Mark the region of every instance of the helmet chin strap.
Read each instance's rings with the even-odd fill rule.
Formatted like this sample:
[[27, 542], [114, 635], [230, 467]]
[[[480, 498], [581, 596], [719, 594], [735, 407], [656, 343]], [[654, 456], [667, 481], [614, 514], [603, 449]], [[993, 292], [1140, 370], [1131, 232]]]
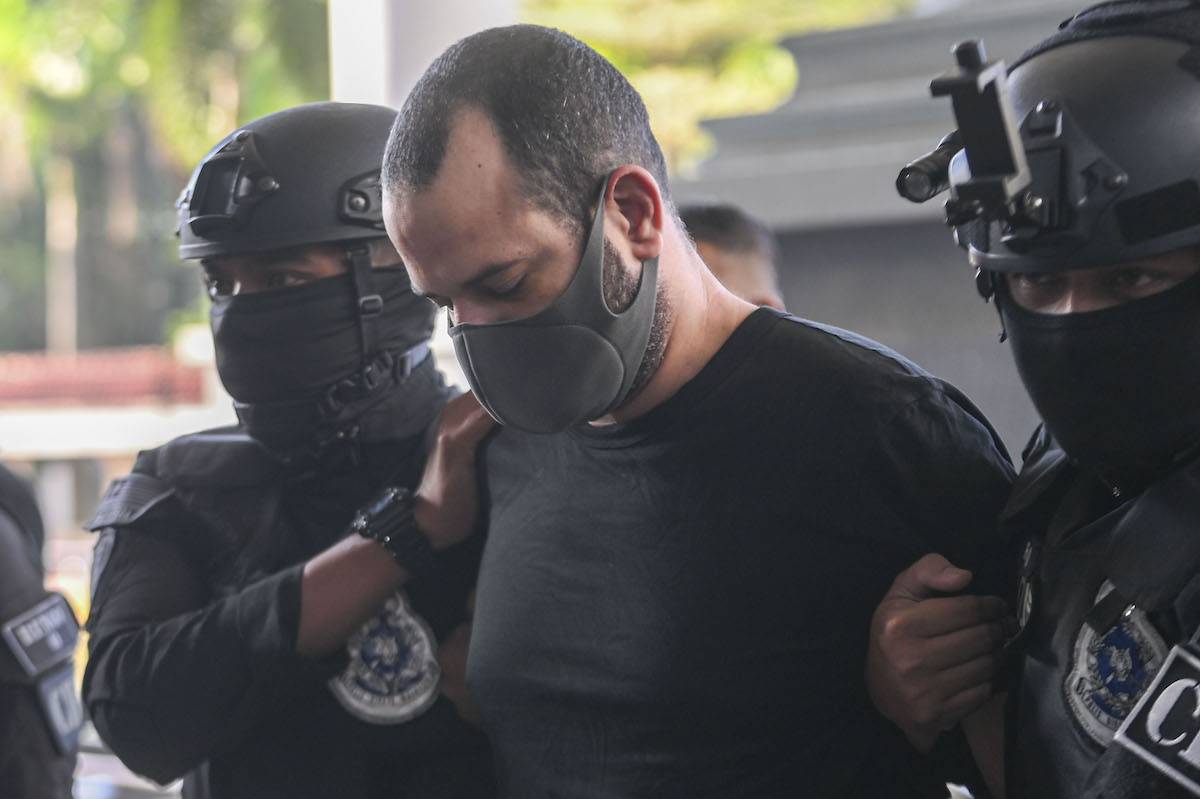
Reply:
[[303, 447], [303, 455], [314, 458], [337, 442], [356, 444], [358, 415], [377, 404], [386, 393], [404, 381], [429, 354], [428, 344], [424, 342], [402, 353], [379, 352], [379, 322], [384, 306], [384, 298], [375, 290], [369, 247], [366, 243], [353, 242], [346, 246], [345, 254], [350, 266], [355, 288], [356, 307], [361, 353], [361, 367], [358, 374], [329, 386], [322, 398], [248, 405], [235, 403], [238, 418], [252, 430], [268, 419], [275, 424], [302, 426], [315, 423], [327, 428], [318, 438]]
[[366, 369], [376, 357], [378, 345], [378, 320], [384, 305], [383, 297], [373, 290], [372, 268], [368, 244], [357, 243], [347, 247], [346, 256], [350, 264], [355, 286], [357, 301], [357, 312], [363, 368]]

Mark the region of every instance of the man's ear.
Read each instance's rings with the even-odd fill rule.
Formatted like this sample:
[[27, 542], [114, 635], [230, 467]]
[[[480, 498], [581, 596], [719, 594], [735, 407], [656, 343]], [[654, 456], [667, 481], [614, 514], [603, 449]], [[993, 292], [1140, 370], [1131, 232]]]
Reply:
[[610, 174], [605, 199], [605, 220], [609, 235], [616, 234], [627, 242], [633, 256], [641, 262], [657, 257], [661, 253], [663, 242], [663, 229], [665, 217], [665, 204], [658, 186], [652, 175], [642, 167], [631, 165], [623, 165]]

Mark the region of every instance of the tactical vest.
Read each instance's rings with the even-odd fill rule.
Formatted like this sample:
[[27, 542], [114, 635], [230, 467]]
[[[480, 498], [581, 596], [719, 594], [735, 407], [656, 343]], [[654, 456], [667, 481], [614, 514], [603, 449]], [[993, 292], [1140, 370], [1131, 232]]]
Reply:
[[[210, 430], [177, 438], [161, 447], [139, 453], [131, 473], [112, 482], [90, 520], [83, 526], [94, 532], [145, 524], [161, 519], [165, 524], [155, 525], [163, 534], [171, 536], [205, 572], [216, 594], [234, 588], [236, 563], [243, 546], [270, 534], [272, 528], [281, 523], [279, 487], [286, 471], [283, 464], [237, 426]], [[101, 537], [93, 557], [92, 590], [94, 595], [111, 551], [111, 537]]]
[[[157, 449], [140, 453], [131, 474], [113, 482], [86, 528], [101, 534], [93, 559], [93, 596], [103, 580], [114, 542], [127, 530], [169, 537], [202, 574], [216, 597], [238, 590], [255, 578], [308, 558], [335, 542], [343, 534], [355, 508], [380, 487], [352, 468], [340, 477], [347, 490], [330, 490], [338, 507], [324, 508], [318, 520], [308, 520], [287, 512], [288, 485], [297, 475], [238, 427], [207, 431], [179, 438]], [[346, 722], [363, 722], [354, 734], [373, 740], [422, 715], [439, 699], [440, 669], [437, 660], [437, 638], [465, 618], [466, 590], [413, 583], [397, 594], [346, 643], [346, 666], [326, 684], [304, 689], [331, 694], [347, 715]], [[384, 478], [388, 484], [416, 487], [426, 454], [421, 435], [401, 443], [395, 469]], [[187, 785], [200, 796], [206, 795], [204, 769], [188, 777]], [[327, 538], [303, 537], [295, 526], [306, 521]]]
[[[1185, 644], [1200, 627], [1200, 462], [1184, 467], [1126, 501], [1091, 476], [1081, 473], [1043, 431], [1032, 446], [1001, 522], [1013, 560], [1020, 566], [1014, 599], [1021, 631], [1011, 646], [1017, 659], [1016, 684], [1011, 687], [1008, 729], [1008, 790], [1012, 796], [1064, 799], [1088, 795], [1114, 797], [1111, 764], [1119, 760], [1138, 773], [1136, 796], [1149, 797], [1156, 770], [1113, 739], [1142, 699], [1152, 699], [1153, 684], [1176, 645]], [[1163, 796], [1192, 795], [1167, 779]]]

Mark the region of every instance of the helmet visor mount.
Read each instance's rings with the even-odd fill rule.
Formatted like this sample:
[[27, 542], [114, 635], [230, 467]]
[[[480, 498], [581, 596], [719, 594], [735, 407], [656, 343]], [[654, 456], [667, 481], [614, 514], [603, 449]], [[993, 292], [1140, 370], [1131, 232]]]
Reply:
[[194, 235], [205, 237], [212, 236], [239, 228], [246, 222], [255, 204], [279, 188], [279, 183], [269, 172], [257, 149], [253, 132], [241, 129], [226, 143], [204, 161], [198, 170], [192, 185], [185, 189], [177, 203], [181, 216], [181, 224], [186, 224]]
[[[1128, 184], [1128, 175], [1089, 138], [1072, 114], [1066, 103], [1055, 98], [1044, 98], [1026, 116], [1020, 125], [1020, 146], [1028, 167], [1028, 184], [1011, 199], [958, 230], [960, 244], [966, 248], [971, 267], [1000, 272], [1032, 272], [1057, 271], [1095, 265], [1094, 261], [1079, 263], [1078, 253], [1092, 250], [1105, 233], [1103, 226], [1104, 216]], [[951, 204], [959, 201], [959, 187], [969, 184], [971, 176], [966, 153], [960, 153], [950, 163]]]
[[[1108, 266], [1152, 257], [1200, 244], [1200, 165], [1191, 133], [1200, 121], [1200, 48], [1163, 36], [1105, 28], [1090, 36], [1058, 40], [1023, 57], [1011, 71], [1000, 62], [985, 62], [977, 41], [958, 45], [959, 67], [932, 82], [933, 94], [952, 97], [962, 149], [950, 154], [946, 145], [905, 167], [902, 177], [917, 169], [931, 173], [928, 184], [950, 189], [945, 218], [976, 271], [986, 297], [993, 272], [1045, 273]], [[920, 185], [909, 181], [900, 194], [917, 203], [930, 197], [907, 187]], [[959, 54], [976, 47], [976, 59]]]

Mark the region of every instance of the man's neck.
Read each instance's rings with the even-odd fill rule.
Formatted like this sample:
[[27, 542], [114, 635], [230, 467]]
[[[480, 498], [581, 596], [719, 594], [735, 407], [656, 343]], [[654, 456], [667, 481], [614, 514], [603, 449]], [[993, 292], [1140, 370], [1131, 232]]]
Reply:
[[657, 370], [641, 390], [629, 401], [607, 416], [591, 422], [598, 425], [627, 422], [642, 416], [669, 399], [704, 368], [733, 332], [755, 309], [753, 305], [738, 298], [721, 285], [689, 247], [676, 240], [671, 248], [675, 250], [664, 289], [666, 302], [670, 303], [673, 311], [663, 358]]

